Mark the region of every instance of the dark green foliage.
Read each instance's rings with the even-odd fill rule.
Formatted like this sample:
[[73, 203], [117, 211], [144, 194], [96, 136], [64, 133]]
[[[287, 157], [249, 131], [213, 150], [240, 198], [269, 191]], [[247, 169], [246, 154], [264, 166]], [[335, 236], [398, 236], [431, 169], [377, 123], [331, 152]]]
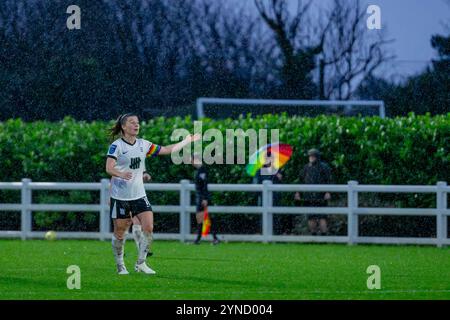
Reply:
[[[203, 132], [210, 128], [216, 128], [223, 132], [227, 129], [280, 129], [280, 141], [294, 146], [293, 157], [285, 168], [285, 183], [298, 182], [298, 171], [307, 162], [306, 151], [313, 146], [322, 150], [324, 160], [331, 164], [335, 183], [346, 183], [350, 180], [356, 180], [364, 184], [434, 184], [438, 181], [449, 181], [450, 114], [440, 116], [414, 116], [381, 119], [377, 117], [365, 118], [318, 117], [310, 118], [288, 117], [284, 115], [267, 115], [255, 118], [228, 119], [217, 121], [206, 118], [203, 122]], [[35, 181], [69, 181], [96, 182], [107, 176], [104, 170], [105, 155], [110, 142], [107, 136], [107, 129], [113, 123], [97, 122], [79, 122], [67, 117], [64, 121], [54, 122], [39, 122], [26, 123], [19, 119], [0, 122], [0, 166], [2, 170], [2, 181], [18, 181], [26, 176]], [[177, 118], [156, 118], [149, 121], [142, 121], [140, 136], [158, 144], [164, 145], [175, 143], [169, 139], [174, 129], [184, 128], [192, 132], [194, 122], [189, 118]], [[193, 171], [190, 165], [172, 165], [170, 157], [158, 157], [147, 161], [147, 169], [151, 173], [154, 182], [177, 182], [182, 179], [192, 178]], [[216, 165], [210, 167], [212, 182], [250, 183], [252, 179], [245, 174], [245, 165]], [[204, 142], [203, 147], [209, 144]]]
[[[229, 119], [217, 121], [206, 119], [203, 123], [203, 132], [210, 128], [217, 128], [223, 132], [227, 129], [280, 129], [280, 141], [294, 145], [294, 154], [284, 171], [284, 183], [298, 183], [298, 173], [307, 160], [306, 151], [314, 146], [322, 151], [324, 160], [331, 164], [334, 183], [344, 184], [353, 179], [362, 184], [434, 184], [438, 181], [449, 181], [450, 114], [439, 116], [416, 116], [412, 114], [407, 117], [381, 119], [377, 117], [367, 118], [348, 118], [332, 117], [302, 118], [283, 115], [268, 115], [252, 118]], [[78, 122], [70, 118], [57, 122], [40, 122], [26, 123], [20, 120], [10, 120], [0, 124], [0, 166], [2, 170], [2, 181], [19, 181], [26, 176], [34, 181], [68, 181], [97, 182], [108, 177], [104, 169], [106, 152], [108, 148], [107, 128], [113, 123], [97, 122]], [[141, 136], [155, 143], [165, 145], [173, 143], [170, 139], [173, 129], [184, 128], [192, 132], [193, 124], [191, 118], [158, 118], [141, 122]], [[360, 206], [435, 207], [435, 197], [426, 195], [362, 194], [360, 198]], [[173, 165], [169, 156], [148, 159], [146, 166], [152, 177], [153, 182], [178, 182], [183, 179], [193, 179], [193, 168], [189, 165]], [[211, 183], [251, 183], [252, 179], [245, 174], [245, 165], [213, 165], [209, 167]], [[212, 194], [212, 202], [217, 205], [256, 205], [256, 196], [248, 193], [225, 192]], [[152, 205], [176, 204], [179, 196], [176, 192], [165, 193], [149, 193]], [[259, 217], [239, 217], [239, 223], [232, 223], [236, 226], [245, 225], [253, 232], [260, 232]], [[52, 196], [51, 202], [79, 202], [77, 193], [65, 197]], [[48, 217], [35, 213], [35, 227], [40, 228], [49, 224]], [[332, 205], [346, 205], [346, 195], [333, 194]], [[281, 204], [287, 206], [293, 205], [291, 193], [282, 194]], [[11, 192], [0, 194], [0, 202], [14, 202]], [[90, 216], [81, 224], [91, 226], [96, 225], [96, 217]], [[66, 227], [78, 217], [69, 216], [62, 218]], [[80, 202], [94, 203], [98, 201], [98, 194]], [[33, 201], [46, 202], [47, 198], [38, 197]], [[338, 218], [334, 223], [340, 226], [345, 222]], [[226, 224], [225, 217], [221, 217], [221, 224]], [[421, 223], [415, 223], [419, 229]], [[203, 147], [210, 143], [204, 142]], [[341, 226], [334, 229], [341, 230]]]
[[[0, 120], [20, 117], [28, 121], [41, 120], [62, 120], [66, 115], [81, 120], [107, 119], [110, 112], [118, 113], [134, 109], [144, 114], [190, 114], [189, 108], [179, 108], [191, 105], [198, 96], [258, 96], [270, 93], [275, 86], [264, 80], [271, 71], [268, 67], [255, 69], [256, 64], [268, 56], [264, 50], [268, 43], [262, 42], [256, 29], [255, 18], [242, 19], [242, 15], [223, 9], [224, 5], [214, 1], [181, 2], [176, 0], [134, 1], [122, 0], [81, 0], [76, 3], [81, 9], [81, 30], [68, 30], [66, 26], [66, 8], [75, 3], [67, 0], [49, 1], [6, 0], [0, 3]], [[191, 39], [192, 33], [199, 34], [198, 39]], [[210, 18], [204, 22], [205, 15]]]
[[[61, 231], [98, 231], [99, 219], [99, 214], [94, 212], [69, 212], [65, 213], [57, 212], [33, 212], [33, 230], [40, 231], [52, 230]], [[87, 192], [73, 190], [68, 192], [68, 195], [65, 195], [61, 192], [55, 195], [48, 192], [38, 194], [35, 200], [36, 203], [57, 204], [71, 203], [92, 204], [93, 200], [91, 194]]]

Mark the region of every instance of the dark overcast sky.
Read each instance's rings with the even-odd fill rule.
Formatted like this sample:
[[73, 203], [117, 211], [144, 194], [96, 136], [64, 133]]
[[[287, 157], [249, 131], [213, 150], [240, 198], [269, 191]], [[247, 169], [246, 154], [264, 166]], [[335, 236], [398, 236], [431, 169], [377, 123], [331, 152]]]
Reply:
[[368, 0], [367, 3], [379, 5], [381, 9], [382, 19], [382, 24], [386, 25], [388, 37], [395, 40], [391, 47], [397, 58], [392, 64], [392, 70], [389, 70], [388, 74], [395, 75], [399, 74], [404, 76], [421, 71], [435, 55], [430, 43], [431, 36], [435, 34], [446, 34], [450, 33], [450, 1], [442, 0]]
[[[424, 69], [435, 55], [430, 43], [431, 36], [435, 34], [446, 34], [450, 33], [450, 0], [363, 0], [363, 3], [377, 5], [381, 8], [382, 28], [387, 34], [387, 38], [395, 40], [388, 49], [397, 57], [393, 62], [383, 68], [380, 73], [385, 77], [399, 80], [409, 75], [417, 73]], [[314, 0], [318, 7], [325, 6], [332, 0]], [[292, 4], [292, 9], [295, 11], [297, 0], [289, 0]], [[253, 0], [247, 0], [247, 4], [255, 10]]]

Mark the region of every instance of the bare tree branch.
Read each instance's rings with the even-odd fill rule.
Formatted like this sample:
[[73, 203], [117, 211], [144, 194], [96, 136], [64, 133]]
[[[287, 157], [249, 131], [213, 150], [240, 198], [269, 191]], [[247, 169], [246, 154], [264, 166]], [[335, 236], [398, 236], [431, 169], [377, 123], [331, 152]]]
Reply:
[[376, 39], [368, 33], [371, 32], [366, 28], [365, 21], [366, 14], [364, 9], [361, 8], [361, 2], [358, 0], [349, 1], [335, 0], [331, 9], [332, 13], [330, 17], [331, 26], [327, 31], [327, 39], [324, 45], [324, 61], [326, 66], [328, 83], [325, 95], [327, 98], [350, 99], [355, 89], [360, 81], [371, 74], [390, 58], [384, 48], [389, 41], [384, 38], [384, 35], [378, 34]]

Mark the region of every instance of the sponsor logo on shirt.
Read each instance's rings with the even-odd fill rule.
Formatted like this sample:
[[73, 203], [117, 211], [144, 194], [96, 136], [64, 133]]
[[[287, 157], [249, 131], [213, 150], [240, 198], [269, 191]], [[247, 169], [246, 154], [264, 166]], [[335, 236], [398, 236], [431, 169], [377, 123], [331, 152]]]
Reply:
[[118, 146], [114, 144], [110, 146], [108, 153], [110, 154], [114, 154], [115, 151], [117, 147]]

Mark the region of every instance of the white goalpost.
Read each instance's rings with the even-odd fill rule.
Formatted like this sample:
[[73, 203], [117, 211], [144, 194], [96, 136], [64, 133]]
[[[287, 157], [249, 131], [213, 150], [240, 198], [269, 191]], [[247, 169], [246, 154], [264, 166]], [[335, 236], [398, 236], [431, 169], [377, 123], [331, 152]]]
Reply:
[[384, 101], [378, 100], [303, 100], [287, 100], [265, 99], [246, 99], [224, 98], [201, 97], [197, 99], [196, 106], [198, 120], [205, 117], [205, 105], [232, 105], [247, 106], [251, 105], [258, 106], [273, 106], [304, 107], [332, 107], [341, 106], [346, 108], [350, 108], [356, 106], [361, 107], [372, 108], [377, 107], [380, 118], [386, 118]]

